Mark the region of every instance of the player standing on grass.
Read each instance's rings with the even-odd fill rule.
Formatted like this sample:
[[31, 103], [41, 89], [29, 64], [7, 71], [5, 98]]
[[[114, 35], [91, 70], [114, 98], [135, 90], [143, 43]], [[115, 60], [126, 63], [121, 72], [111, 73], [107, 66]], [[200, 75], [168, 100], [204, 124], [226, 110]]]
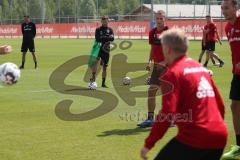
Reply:
[[214, 24], [210, 15], [207, 15], [206, 18], [207, 23], [204, 27], [204, 31], [203, 42], [207, 51], [207, 58], [204, 64], [204, 67], [207, 67], [210, 57], [212, 57], [218, 60], [219, 62], [219, 67], [222, 67], [224, 64], [224, 62], [214, 53], [215, 49], [215, 45], [216, 37], [217, 35], [217, 39], [220, 44], [222, 44], [218, 33], [216, 25]]
[[37, 61], [35, 53], [35, 48], [34, 39], [36, 35], [36, 27], [34, 23], [32, 22], [30, 22], [30, 16], [25, 16], [25, 21], [21, 26], [23, 38], [21, 50], [22, 54], [22, 63], [20, 67], [18, 68], [23, 69], [24, 69], [25, 62], [26, 58], [26, 54], [28, 50], [32, 53], [33, 60], [35, 64], [35, 70], [37, 67]]
[[162, 44], [165, 60], [167, 64], [167, 70], [165, 74], [160, 77], [161, 81], [161, 89], [164, 90], [170, 86], [171, 86], [172, 90], [162, 96], [162, 107], [155, 121], [150, 134], [145, 141], [145, 144], [141, 151], [141, 157], [145, 160], [147, 159], [147, 154], [157, 141], [163, 137], [173, 120], [176, 124], [178, 128], [178, 135], [170, 141], [159, 153], [154, 160], [219, 160], [221, 156], [227, 141], [227, 128], [224, 122], [224, 106], [223, 101], [217, 89], [208, 72], [208, 70], [198, 63], [187, 56], [186, 54], [188, 47], [188, 41], [187, 37], [183, 31], [176, 29], [172, 29], [163, 33], [162, 38]]
[[143, 128], [147, 127], [151, 127], [154, 121], [154, 112], [156, 105], [156, 94], [159, 88], [160, 84], [159, 78], [160, 74], [164, 72], [164, 68], [157, 64], [164, 61], [164, 57], [162, 51], [161, 39], [160, 38], [161, 34], [166, 30], [168, 30], [168, 28], [165, 24], [165, 18], [166, 20], [165, 13], [162, 11], [158, 11], [155, 15], [155, 19], [156, 27], [152, 29], [149, 33], [149, 43], [151, 47], [149, 58], [149, 63], [147, 67], [145, 68], [149, 71], [150, 71], [151, 63], [153, 62], [154, 64], [153, 69], [150, 80], [150, 86], [148, 90], [148, 116], [146, 120], [138, 125], [139, 127]]
[[[198, 62], [201, 63], [202, 59], [203, 56], [206, 50], [206, 47], [204, 43], [204, 37], [206, 34], [204, 32], [204, 28], [203, 30], [203, 34], [201, 44], [201, 52], [199, 56]], [[217, 65], [215, 62], [214, 58], [211, 56], [210, 55], [211, 60], [213, 64], [213, 65]]]
[[233, 118], [233, 123], [235, 131], [236, 137], [236, 145], [233, 145], [230, 151], [224, 154], [223, 158], [235, 158], [236, 156], [240, 156], [240, 51], [239, 53], [240, 47], [240, 17], [237, 16], [237, 12], [238, 8], [237, 0], [224, 0], [222, 3], [222, 11], [225, 18], [228, 22], [225, 28], [225, 30], [230, 46], [232, 54], [232, 60], [233, 68], [232, 72], [233, 74], [233, 78], [231, 83], [230, 98], [232, 100], [231, 105], [232, 114]]
[[114, 34], [112, 28], [108, 27], [108, 16], [103, 16], [101, 20], [102, 24], [102, 26], [96, 29], [95, 33], [95, 37], [96, 41], [101, 43], [101, 48], [99, 52], [99, 54], [95, 63], [93, 67], [92, 68], [92, 77], [90, 80], [91, 82], [95, 82], [96, 78], [97, 65], [100, 59], [101, 61], [100, 65], [101, 64], [103, 68], [102, 75], [102, 87], [107, 88], [106, 83], [105, 84], [107, 74], [107, 70], [110, 54], [110, 42], [114, 41]]

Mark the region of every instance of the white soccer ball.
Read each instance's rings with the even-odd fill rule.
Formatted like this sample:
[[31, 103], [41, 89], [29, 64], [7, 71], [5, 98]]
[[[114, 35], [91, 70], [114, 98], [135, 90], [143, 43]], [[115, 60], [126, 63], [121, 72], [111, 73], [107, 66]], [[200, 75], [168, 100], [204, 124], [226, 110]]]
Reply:
[[96, 90], [97, 88], [97, 83], [95, 82], [90, 82], [88, 86], [88, 88], [92, 90]]
[[129, 77], [124, 77], [123, 80], [123, 85], [130, 85], [131, 83], [131, 78]]
[[208, 70], [209, 75], [212, 76], [213, 76], [213, 71], [212, 70]]
[[13, 63], [9, 62], [8, 62], [6, 63], [5, 63], [1, 65], [0, 66], [0, 81], [5, 84], [9, 85], [13, 85], [14, 84], [20, 79], [21, 73], [21, 72], [17, 65]]

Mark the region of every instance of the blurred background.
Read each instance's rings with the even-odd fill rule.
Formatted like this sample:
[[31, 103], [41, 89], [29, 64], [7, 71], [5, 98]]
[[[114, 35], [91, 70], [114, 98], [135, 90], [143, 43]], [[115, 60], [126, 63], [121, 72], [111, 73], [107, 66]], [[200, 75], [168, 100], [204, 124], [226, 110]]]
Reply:
[[205, 17], [205, 15], [210, 13], [215, 18], [222, 18], [220, 6], [221, 1], [195, 0], [196, 1], [188, 0], [119, 0], [52, 0], [0, 0], [0, 24], [17, 24], [23, 22], [23, 15], [30, 15], [33, 22], [38, 24], [55, 23], [76, 23], [81, 21], [86, 22], [96, 21], [102, 15], [109, 15], [112, 21], [122, 21], [135, 20], [139, 21], [151, 19], [151, 13], [160, 9], [165, 11], [168, 17], [173, 19], [184, 18], [201, 18]]

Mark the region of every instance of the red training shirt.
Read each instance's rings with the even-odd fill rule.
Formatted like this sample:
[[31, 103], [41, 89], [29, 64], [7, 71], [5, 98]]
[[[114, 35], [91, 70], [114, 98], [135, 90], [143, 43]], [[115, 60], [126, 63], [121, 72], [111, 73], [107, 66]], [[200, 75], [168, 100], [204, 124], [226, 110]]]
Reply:
[[[160, 78], [162, 91], [164, 93], [162, 99], [162, 107], [156, 119], [149, 136], [145, 139], [145, 148], [151, 149], [157, 141], [163, 137], [173, 120], [179, 129], [176, 137], [179, 142], [196, 148], [209, 149], [221, 149], [225, 147], [227, 140], [227, 128], [224, 122], [224, 106], [223, 101], [217, 89], [208, 72], [208, 70], [203, 67], [197, 62], [191, 59], [186, 56], [182, 56], [169, 66], [167, 72]], [[169, 119], [170, 115], [176, 116], [170, 121]], [[168, 93], [166, 93], [166, 88], [168, 88]], [[166, 114], [168, 119], [164, 118]], [[169, 85], [171, 89], [169, 90]]]
[[217, 30], [217, 29], [216, 25], [213, 23], [209, 23], [211, 24], [208, 24], [204, 26], [204, 30], [209, 30], [209, 31], [206, 36], [206, 42], [212, 41], [216, 41], [216, 34], [215, 34]]
[[158, 63], [163, 61], [164, 59], [163, 51], [162, 50], [161, 39], [160, 37], [163, 31], [168, 29], [168, 27], [163, 27], [165, 28], [158, 30], [156, 27], [152, 29], [149, 33], [149, 43], [152, 47], [152, 57], [151, 57], [154, 61], [154, 63]]
[[233, 25], [232, 24], [228, 22], [226, 26], [225, 25], [225, 30], [228, 40], [229, 41], [232, 54], [232, 62], [233, 66], [232, 73], [236, 75], [240, 75], [240, 69], [238, 69], [236, 68], [236, 64], [240, 63], [240, 50], [239, 52], [240, 46], [240, 17], [238, 17]]

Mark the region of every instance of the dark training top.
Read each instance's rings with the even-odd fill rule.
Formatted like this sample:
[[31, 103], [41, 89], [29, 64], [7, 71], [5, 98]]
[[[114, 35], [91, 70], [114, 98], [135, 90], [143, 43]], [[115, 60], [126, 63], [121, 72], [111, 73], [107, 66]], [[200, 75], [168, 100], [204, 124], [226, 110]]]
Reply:
[[102, 27], [97, 28], [95, 33], [95, 37], [96, 41], [102, 43], [101, 47], [101, 51], [110, 52], [110, 42], [113, 41], [114, 41], [114, 34], [112, 28], [108, 27], [100, 26]]
[[23, 39], [31, 39], [35, 38], [36, 34], [36, 27], [34, 23], [33, 22], [29, 22], [29, 23], [24, 22], [23, 24], [22, 22], [22, 28], [21, 26], [22, 30]]

